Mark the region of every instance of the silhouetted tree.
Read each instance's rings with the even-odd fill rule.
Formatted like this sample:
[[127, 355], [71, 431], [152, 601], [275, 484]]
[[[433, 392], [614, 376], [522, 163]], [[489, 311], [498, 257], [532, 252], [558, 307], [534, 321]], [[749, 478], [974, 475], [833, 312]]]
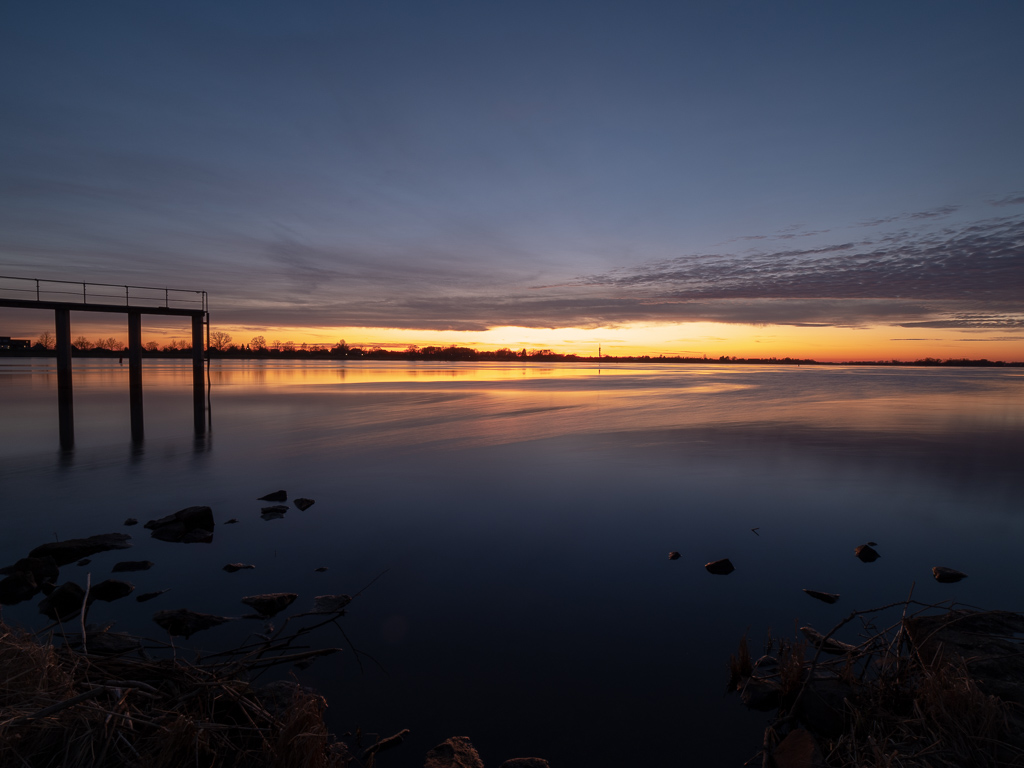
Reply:
[[78, 336], [73, 342], [73, 346], [80, 350], [91, 350], [94, 346], [92, 342], [91, 342], [83, 336]]
[[47, 330], [41, 333], [37, 340], [37, 344], [47, 350], [51, 350], [55, 348], [56, 343], [56, 339], [53, 333]]
[[249, 345], [251, 349], [259, 351], [263, 351], [267, 349], [267, 343], [265, 339], [262, 335], [258, 335], [260, 336], [253, 337]]
[[219, 351], [223, 351], [232, 343], [232, 336], [224, 331], [211, 331], [209, 344], [210, 348]]
[[144, 344], [144, 350], [151, 352], [155, 352], [159, 351], [159, 346], [158, 342], [154, 341], [150, 341]]

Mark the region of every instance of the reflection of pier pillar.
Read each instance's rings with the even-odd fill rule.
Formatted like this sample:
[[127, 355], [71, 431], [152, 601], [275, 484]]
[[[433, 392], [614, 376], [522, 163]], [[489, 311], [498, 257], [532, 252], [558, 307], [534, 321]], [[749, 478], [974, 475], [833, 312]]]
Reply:
[[203, 315], [192, 315], [192, 343], [193, 377], [194, 427], [196, 436], [205, 434], [205, 394], [203, 363], [204, 344], [203, 331]]
[[128, 312], [128, 343], [131, 428], [132, 440], [140, 443], [144, 437], [142, 370], [141, 312]]
[[60, 445], [62, 449], [71, 449], [74, 443], [73, 398], [72, 375], [72, 351], [69, 309], [57, 308], [55, 314], [56, 348], [58, 383], [58, 406]]

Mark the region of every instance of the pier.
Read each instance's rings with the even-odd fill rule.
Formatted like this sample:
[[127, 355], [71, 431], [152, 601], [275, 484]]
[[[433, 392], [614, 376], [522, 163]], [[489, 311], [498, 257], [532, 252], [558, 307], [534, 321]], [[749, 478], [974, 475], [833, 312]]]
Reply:
[[53, 310], [55, 314], [59, 428], [61, 449], [71, 449], [74, 443], [71, 312], [99, 312], [127, 314], [130, 405], [132, 441], [139, 442], [144, 436], [142, 361], [142, 314], [191, 317], [192, 346], [194, 430], [197, 437], [206, 433], [206, 390], [203, 366], [205, 349], [209, 340], [208, 297], [206, 291], [64, 281], [0, 276], [0, 307]]

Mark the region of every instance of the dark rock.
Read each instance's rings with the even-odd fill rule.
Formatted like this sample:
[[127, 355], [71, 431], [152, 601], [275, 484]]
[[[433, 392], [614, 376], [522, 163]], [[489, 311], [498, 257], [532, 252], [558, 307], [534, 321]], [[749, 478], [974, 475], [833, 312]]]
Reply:
[[52, 557], [58, 567], [69, 564], [87, 556], [106, 551], [131, 548], [131, 538], [128, 534], [116, 533], [92, 536], [82, 539], [71, 539], [60, 542], [48, 543], [35, 548], [29, 553], [30, 557], [40, 558], [48, 556]]
[[153, 562], [146, 560], [142, 561], [124, 561], [116, 563], [112, 568], [112, 572], [130, 572], [149, 570], [154, 564]]
[[677, 560], [681, 557], [680, 553], [676, 551], [673, 551], [669, 553], [668, 558], [670, 560]]
[[834, 593], [830, 593], [807, 589], [802, 589], [805, 593], [814, 598], [829, 604], [833, 604], [837, 602], [841, 595]]
[[940, 566], [932, 567], [933, 576], [939, 583], [956, 583], [967, 577], [967, 574], [950, 568]]
[[484, 768], [483, 763], [468, 737], [459, 736], [450, 738], [432, 749], [427, 753], [424, 768]]
[[90, 603], [97, 600], [109, 602], [128, 596], [135, 589], [134, 585], [127, 582], [115, 579], [107, 579], [91, 587], [88, 594], [88, 599]]
[[279, 490], [260, 497], [256, 500], [279, 502], [287, 501], [287, 494], [285, 490]]
[[232, 518], [228, 520], [227, 520], [225, 524], [235, 524], [239, 522], [237, 518]]
[[78, 614], [81, 610], [85, 597], [85, 592], [77, 583], [67, 582], [54, 589], [39, 605], [39, 612], [54, 620], [62, 620]]
[[0, 581], [0, 605], [12, 606], [31, 599], [41, 590], [31, 572], [18, 571]]
[[228, 622], [230, 618], [195, 612], [185, 609], [159, 611], [153, 615], [153, 621], [173, 636], [181, 636], [188, 638], [194, 633]]
[[286, 513], [290, 509], [288, 505], [274, 505], [272, 506], [262, 507], [260, 511], [264, 514], [275, 513]]
[[522, 757], [520, 758], [513, 758], [506, 761], [498, 768], [550, 768], [548, 763], [545, 759], [534, 757]]
[[91, 563], [92, 562], [91, 558], [82, 558], [75, 564], [78, 566], [85, 566]]
[[255, 565], [239, 563], [232, 563], [224, 565], [223, 570], [227, 572], [232, 573], [245, 569], [255, 569]]
[[241, 601], [256, 611], [261, 617], [270, 618], [286, 608], [297, 598], [297, 594], [293, 593], [269, 593], [259, 595], [243, 597]]
[[349, 595], [342, 594], [340, 595], [325, 595], [314, 597], [314, 606], [312, 613], [324, 614], [339, 613], [350, 603], [352, 599]]
[[125, 527], [126, 526], [133, 526], [138, 524], [138, 520], [134, 518], [127, 518], [124, 522]]
[[820, 749], [811, 734], [806, 730], [798, 728], [790, 732], [775, 749], [772, 755], [776, 768], [822, 768], [824, 764]]
[[158, 591], [145, 593], [140, 595], [136, 597], [137, 602], [145, 602], [153, 599], [169, 591], [168, 589], [164, 589]]
[[853, 689], [847, 684], [836, 678], [823, 678], [809, 682], [800, 701], [798, 716], [802, 723], [813, 733], [821, 737], [836, 738], [846, 730], [846, 714], [850, 709], [845, 700], [853, 695]]
[[765, 679], [760, 677], [752, 676], [741, 686], [741, 700], [748, 708], [764, 712], [778, 708], [781, 698], [782, 689], [780, 683], [776, 680]]
[[821, 647], [822, 652], [834, 655], [841, 655], [852, 652], [857, 650], [855, 646], [830, 638], [826, 638], [819, 632], [810, 626], [800, 627], [800, 633], [801, 631], [814, 648]]
[[329, 568], [321, 566], [323, 567], [318, 567], [314, 569], [316, 573], [317, 572], [319, 573], [326, 572]]
[[732, 573], [735, 569], [730, 560], [727, 558], [707, 563], [705, 567], [708, 572], [715, 575], [727, 575]]
[[304, 511], [310, 507], [315, 503], [315, 500], [306, 498], [296, 498], [293, 502], [296, 507], [301, 511]]
[[195, 506], [180, 510], [177, 512], [159, 519], [148, 521], [144, 527], [152, 530], [152, 537], [164, 541], [176, 543], [211, 543], [215, 526], [211, 508], [204, 506]]
[[282, 506], [264, 507], [261, 513], [261, 518], [266, 521], [278, 519], [283, 519], [288, 508], [288, 507], [281, 505]]
[[859, 558], [862, 562], [868, 563], [873, 562], [881, 556], [872, 548], [872, 543], [868, 543], [855, 548], [855, 556]]
[[18, 572], [30, 573], [37, 584], [41, 584], [45, 582], [55, 583], [59, 575], [59, 568], [52, 557], [34, 557], [22, 558], [13, 565], [0, 569], [0, 574], [12, 575]]

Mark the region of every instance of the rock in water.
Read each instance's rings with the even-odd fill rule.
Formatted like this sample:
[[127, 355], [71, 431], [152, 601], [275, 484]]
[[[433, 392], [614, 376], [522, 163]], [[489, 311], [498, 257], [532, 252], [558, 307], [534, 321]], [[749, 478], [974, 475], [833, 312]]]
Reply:
[[840, 595], [835, 593], [830, 593], [807, 589], [802, 589], [805, 593], [814, 598], [820, 600], [829, 604], [833, 604], [838, 601]]
[[83, 539], [71, 539], [60, 542], [48, 543], [35, 548], [28, 555], [33, 558], [52, 557], [57, 566], [67, 565], [80, 559], [104, 551], [130, 548], [131, 536], [120, 533], [113, 533], [93, 536]]
[[259, 595], [243, 597], [241, 601], [257, 612], [261, 617], [270, 618], [286, 608], [297, 598], [297, 594], [293, 593], [269, 593]]
[[230, 618], [195, 612], [185, 609], [159, 611], [153, 615], [153, 621], [173, 636], [181, 636], [188, 638], [194, 633], [228, 622]]
[[826, 638], [819, 632], [810, 626], [800, 627], [801, 631], [814, 648], [821, 647], [822, 652], [834, 655], [841, 655], [858, 650], [855, 646], [830, 638]]
[[485, 768], [483, 763], [468, 737], [461, 736], [450, 738], [432, 749], [427, 753], [424, 768]]
[[30, 557], [21, 559], [11, 566], [0, 569], [0, 574], [12, 575], [18, 572], [30, 573], [37, 584], [41, 584], [45, 582], [55, 583], [59, 575], [58, 567], [52, 556], [44, 557]]
[[315, 500], [306, 498], [296, 498], [293, 503], [300, 511], [304, 511], [310, 507], [315, 503]]
[[153, 592], [144, 593], [136, 597], [137, 602], [145, 602], [153, 599], [169, 591], [168, 589], [165, 589]]
[[521, 757], [507, 760], [498, 767], [501, 768], [550, 768], [548, 761], [542, 758], [532, 757]]
[[715, 575], [727, 575], [732, 573], [735, 569], [730, 560], [727, 558], [707, 563], [705, 567], [708, 572]]
[[239, 563], [229, 563], [224, 566], [223, 570], [227, 572], [232, 573], [245, 569], [255, 569], [255, 565]]
[[225, 525], [232, 524], [236, 524], [239, 522], [237, 518], [231, 518], [225, 522]]
[[54, 620], [63, 620], [79, 613], [85, 598], [85, 592], [78, 584], [71, 582], [66, 582], [55, 589], [39, 603], [39, 612]]
[[868, 563], [876, 561], [881, 556], [873, 548], [870, 543], [855, 547], [855, 556], [863, 562]]
[[314, 597], [314, 607], [311, 612], [317, 614], [323, 614], [340, 613], [351, 602], [352, 598], [346, 594], [339, 595], [325, 595]]
[[287, 501], [287, 494], [285, 490], [279, 490], [260, 497], [256, 500], [279, 502]]
[[126, 526], [133, 526], [138, 524], [138, 520], [134, 518], [127, 518], [124, 522], [125, 527]]
[[956, 583], [967, 577], [967, 574], [950, 568], [940, 566], [932, 567], [933, 576], [939, 583]]
[[144, 527], [152, 531], [152, 537], [164, 541], [178, 543], [211, 543], [215, 526], [211, 508], [206, 506], [196, 506], [186, 508], [165, 517], [147, 522]]
[[315, 572], [322, 573], [327, 571], [329, 567], [321, 566], [321, 567], [314, 568]]
[[680, 553], [676, 551], [673, 551], [669, 553], [668, 558], [670, 561], [679, 559], [681, 557]]
[[142, 561], [124, 561], [116, 563], [112, 568], [112, 572], [130, 572], [149, 570], [154, 564], [153, 562], [146, 560]]
[[91, 563], [92, 562], [91, 558], [82, 558], [75, 564], [78, 566], [85, 566]]
[[261, 511], [261, 517], [265, 520], [282, 519], [289, 508], [287, 505], [275, 505], [273, 506], [263, 507]]
[[0, 583], [0, 605], [11, 606], [31, 599], [41, 590], [31, 572], [25, 572], [19, 571], [3, 579]]
[[88, 594], [88, 600], [90, 603], [96, 600], [110, 602], [128, 596], [135, 589], [134, 585], [127, 582], [115, 579], [107, 579], [91, 587]]

